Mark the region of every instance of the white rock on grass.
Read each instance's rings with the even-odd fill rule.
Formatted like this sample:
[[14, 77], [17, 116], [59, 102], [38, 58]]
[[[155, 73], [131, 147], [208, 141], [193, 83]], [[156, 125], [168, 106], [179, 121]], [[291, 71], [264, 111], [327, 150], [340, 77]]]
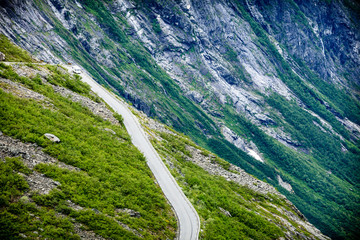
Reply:
[[45, 133], [44, 136], [53, 142], [58, 143], [60, 142], [60, 139], [56, 136], [52, 134], [48, 133]]

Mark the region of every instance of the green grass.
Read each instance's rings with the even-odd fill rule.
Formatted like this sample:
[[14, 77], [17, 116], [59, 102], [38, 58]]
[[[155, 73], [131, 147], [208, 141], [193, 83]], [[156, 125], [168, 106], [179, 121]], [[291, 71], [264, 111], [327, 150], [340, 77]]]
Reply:
[[[198, 148], [202, 151], [204, 156], [209, 156], [206, 150], [202, 149], [197, 146], [187, 138], [178, 134], [174, 135], [153, 131], [160, 136], [162, 140], [152, 140], [153, 144], [164, 160], [171, 161], [171, 172], [185, 193], [196, 209], [201, 219], [202, 225], [201, 239], [275, 239], [284, 236], [285, 228], [273, 214], [280, 216], [291, 222], [301, 232], [309, 236], [308, 232], [301, 230], [300, 226], [293, 222], [286, 216], [278, 211], [274, 206], [292, 211], [290, 206], [282, 199], [273, 195], [265, 195], [257, 193], [248, 188], [226, 180], [223, 177], [211, 175], [195, 164], [185, 159], [192, 156], [186, 146], [192, 146]], [[229, 163], [215, 156], [214, 160], [217, 162], [225, 169], [229, 169]], [[221, 209], [224, 209], [230, 213], [231, 217], [224, 214]], [[267, 210], [259, 209], [260, 205]]]
[[[57, 239], [71, 237], [62, 234], [71, 234], [73, 225], [70, 218], [82, 223], [89, 229], [102, 236], [114, 239], [137, 239], [137, 236], [121, 227], [115, 220], [125, 223], [131, 228], [135, 229], [147, 239], [170, 238], [175, 238], [176, 220], [159, 187], [155, 185], [154, 178], [151, 172], [148, 168], [144, 157], [131, 143], [130, 139], [123, 125], [114, 125], [93, 114], [86, 108], [58, 94], [38, 77], [32, 79], [18, 76], [10, 67], [0, 64], [0, 76], [23, 84], [29, 88], [40, 93], [49, 98], [54, 107], [50, 109], [43, 107], [41, 102], [29, 99], [22, 99], [0, 90], [0, 130], [5, 134], [26, 142], [36, 143], [43, 148], [43, 151], [65, 163], [78, 167], [82, 171], [72, 171], [49, 164], [40, 164], [36, 166], [35, 170], [61, 183], [58, 189], [45, 196], [30, 192], [31, 197], [39, 207], [35, 207], [34, 204], [23, 206], [16, 199], [9, 197], [9, 193], [18, 196], [26, 190], [26, 184], [18, 180], [22, 185], [16, 190], [2, 190], [2, 201], [8, 204], [2, 213], [6, 215], [2, 220], [7, 225], [15, 226], [23, 224], [32, 229], [39, 227], [29, 216], [29, 212], [44, 211], [44, 217], [53, 219], [54, 212], [60, 212], [66, 216], [63, 220], [55, 218], [54, 221], [60, 221], [53, 235], [41, 235], [45, 237]], [[52, 74], [47, 78], [49, 82], [66, 86], [84, 95], [89, 95], [89, 87], [85, 85], [76, 77], [69, 76], [50, 67]], [[141, 213], [141, 218], [133, 218], [125, 214], [117, 213], [116, 209], [129, 208]], [[56, 144], [49, 141], [43, 135], [48, 132], [53, 133], [61, 139], [60, 143]], [[70, 200], [85, 209], [81, 211], [75, 211], [67, 205], [66, 200]], [[103, 130], [105, 128], [113, 129], [116, 135]], [[12, 212], [11, 207], [21, 208], [18, 212]], [[10, 178], [14, 179], [16, 175], [10, 174]], [[22, 228], [14, 232], [19, 233]]]
[[7, 37], [2, 34], [0, 34], [0, 52], [4, 53], [5, 55], [5, 61], [10, 62], [34, 62], [34, 61], [30, 55], [24, 50], [18, 47], [12, 43], [10, 41]]
[[23, 239], [19, 234], [24, 234], [29, 238], [38, 238], [40, 233], [40, 239], [48, 238], [55, 239], [80, 239], [79, 235], [76, 235], [71, 221], [69, 217], [60, 217], [56, 215], [54, 210], [43, 207], [36, 206], [34, 203], [29, 202], [27, 197], [20, 198], [29, 188], [28, 184], [20, 173], [29, 175], [32, 171], [25, 166], [19, 158], [6, 158], [0, 161], [0, 182], [1, 186], [0, 207], [0, 239]]
[[321, 166], [325, 169], [331, 170], [333, 174], [346, 181], [356, 186], [360, 179], [359, 171], [353, 171], [356, 169], [360, 169], [359, 158], [355, 155], [358, 153], [344, 152], [342, 150], [341, 140], [336, 136], [325, 133], [317, 126], [313, 124], [316, 122], [321, 126], [322, 124], [319, 119], [318, 119], [302, 109], [294, 102], [290, 102], [278, 95], [274, 94], [268, 98], [268, 103], [273, 107], [279, 110], [287, 123], [291, 125], [287, 130], [293, 138], [297, 139], [302, 146], [304, 148], [312, 152], [313, 156]]

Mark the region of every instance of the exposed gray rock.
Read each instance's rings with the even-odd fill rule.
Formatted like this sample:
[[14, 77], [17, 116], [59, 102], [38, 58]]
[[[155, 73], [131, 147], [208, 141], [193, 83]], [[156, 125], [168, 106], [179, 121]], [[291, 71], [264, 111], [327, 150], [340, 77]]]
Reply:
[[[6, 157], [20, 157], [26, 166], [32, 169], [38, 164], [41, 163], [54, 164], [61, 168], [65, 168], [72, 171], [80, 171], [80, 169], [63, 163], [54, 158], [53, 158], [42, 152], [41, 147], [39, 147], [35, 144], [25, 143], [7, 136], [0, 132], [0, 159], [4, 159]], [[32, 201], [29, 194], [48, 194], [51, 190], [60, 186], [60, 183], [49, 178], [40, 173], [34, 171], [28, 175], [23, 175], [25, 179], [28, 183], [30, 188], [30, 191], [20, 198], [20, 201]], [[75, 233], [79, 235], [81, 239], [102, 240], [106, 239], [91, 231], [85, 230], [80, 223], [75, 222], [74, 227]], [[140, 237], [143, 237], [137, 231], [122, 223], [115, 219], [114, 219], [120, 225], [127, 230], [132, 232]], [[68, 200], [66, 205], [77, 211], [83, 210], [84, 208]], [[128, 209], [128, 213], [134, 217], [141, 217], [140, 213], [132, 210]], [[59, 217], [65, 217], [61, 213], [56, 213]]]
[[[255, 191], [266, 194], [271, 193], [276, 194], [284, 198], [276, 189], [267, 183], [259, 180], [247, 173], [242, 169], [234, 165], [230, 164], [230, 168], [228, 170], [224, 169], [221, 165], [214, 160], [215, 156], [211, 155], [205, 156], [200, 149], [188, 145], [186, 148], [190, 153], [191, 157], [185, 156], [187, 160], [188, 160], [196, 164], [211, 174], [216, 175], [222, 176], [229, 181], [233, 181], [241, 185], [246, 186]], [[162, 140], [158, 133], [164, 130], [165, 128], [167, 133], [168, 131], [161, 123], [154, 124], [155, 120], [146, 117], [146, 115], [139, 113], [141, 122], [144, 125], [149, 129], [148, 133], [150, 137], [154, 137], [158, 140]], [[172, 131], [171, 134], [175, 134]], [[170, 166], [172, 164], [169, 162]]]
[[342, 119], [338, 118], [338, 119], [342, 124], [343, 125], [351, 132], [353, 137], [356, 139], [360, 139], [360, 126], [346, 118], [344, 119]]
[[257, 179], [251, 175], [247, 173], [242, 169], [234, 165], [230, 164], [229, 170], [224, 169], [220, 164], [213, 160], [214, 156], [210, 155], [205, 157], [200, 150], [191, 146], [187, 146], [187, 148], [190, 152], [192, 157], [188, 157], [188, 160], [193, 162], [211, 174], [216, 175], [223, 176], [226, 180], [235, 182], [243, 186], [247, 186], [249, 188], [253, 190], [264, 194], [271, 193], [278, 195], [284, 198], [284, 196], [279, 193], [275, 188], [268, 184], [264, 182]]
[[190, 91], [186, 93], [186, 96], [197, 103], [201, 103], [203, 101], [204, 97], [198, 92], [193, 90], [194, 91]]
[[169, 134], [174, 135], [175, 133], [171, 131], [163, 124], [162, 124], [155, 120], [151, 118], [147, 118], [145, 114], [141, 114], [141, 111], [139, 115], [143, 121], [146, 121], [146, 125], [151, 129], [156, 129], [158, 131]]
[[237, 134], [227, 127], [223, 125], [221, 129], [221, 131], [226, 140], [230, 142], [236, 146], [238, 148], [242, 150], [255, 159], [259, 161], [264, 162], [263, 158], [261, 154], [255, 144], [251, 141], [249, 142], [237, 135]]
[[[11, 66], [14, 71], [20, 76], [28, 77], [28, 78], [32, 79], [35, 77], [40, 76], [40, 80], [43, 82], [46, 82], [46, 76], [47, 78], [50, 73], [50, 69], [49, 71], [44, 63], [33, 64], [25, 63], [12, 63]], [[63, 71], [63, 69], [62, 68], [58, 68], [58, 70]]]
[[128, 100], [133, 103], [134, 106], [138, 109], [142, 111], [148, 115], [150, 115], [150, 103], [141, 96], [144, 94], [139, 94], [134, 91], [131, 89], [127, 89], [124, 94], [125, 99]]
[[114, 135], [116, 135], [116, 132], [111, 129], [107, 128], [104, 128], [105, 131], [109, 132]]
[[[38, 163], [56, 164], [60, 167], [62, 167], [73, 170], [76, 168], [59, 162], [55, 159], [42, 152], [40, 147], [35, 144], [25, 143], [14, 139], [5, 135], [0, 132], [0, 159], [4, 159], [7, 157], [20, 157], [24, 164], [32, 170]], [[49, 178], [35, 171], [28, 175], [24, 175], [24, 177], [28, 183], [31, 191], [40, 194], [47, 194], [53, 189], [61, 185], [60, 183]]]
[[[128, 23], [126, 31], [131, 37], [141, 41], [157, 62], [177, 83], [188, 98], [202, 106], [205, 111], [218, 119], [224, 116], [217, 110], [217, 104], [224, 104], [230, 100], [237, 112], [244, 115], [258, 125], [269, 127], [275, 123], [266, 113], [268, 107], [260, 97], [253, 93], [257, 91], [265, 95], [275, 92], [289, 99], [294, 99], [300, 104], [299, 100], [279, 78], [274, 61], [259, 47], [253, 30], [247, 21], [242, 19], [231, 1], [218, 0], [214, 1], [172, 1], [158, 2], [146, 11], [130, 0], [119, 0], [107, 5], [109, 11], [115, 16], [119, 14], [125, 17]], [[276, 4], [278, 0], [271, 0], [268, 8], [264, 8], [259, 1], [246, 1], [244, 6], [255, 20], [268, 32], [269, 38], [279, 52], [292, 66], [299, 75], [298, 66], [291, 60], [291, 54], [303, 60], [326, 80], [347, 85], [342, 73], [349, 72], [353, 81], [357, 80], [360, 58], [358, 53], [360, 49], [359, 33], [351, 22], [349, 11], [341, 2], [332, 2], [329, 8], [319, 1], [296, 2], [306, 15], [302, 24], [306, 27], [298, 28], [299, 23], [292, 16], [296, 15], [294, 8], [287, 3]], [[67, 29], [96, 63], [107, 68], [102, 68], [105, 72], [124, 87], [123, 96], [148, 115], [157, 116], [161, 119], [166, 118], [163, 109], [156, 109], [156, 96], [138, 85], [139, 81], [126, 71], [122, 72], [122, 78], [107, 69], [115, 68], [118, 61], [122, 61], [114, 51], [104, 48], [103, 40], [108, 33], [93, 15], [87, 13], [79, 2], [72, 3], [64, 0], [48, 0], [50, 13]], [[68, 51], [72, 47], [56, 33], [53, 21], [36, 7], [34, 1], [20, 1], [13, 9], [10, 4], [0, 9], [1, 32], [24, 48], [37, 55], [40, 59], [54, 63], [61, 58], [68, 62], [74, 62]], [[112, 45], [128, 57], [127, 61], [135, 61], [115, 40]], [[347, 50], [329, 47], [338, 43], [346, 43]], [[161, 32], [155, 32], [152, 26], [154, 21], [159, 24]], [[320, 8], [313, 9], [310, 4], [318, 4]], [[236, 54], [226, 58], [231, 49]], [[333, 13], [330, 19], [326, 19], [329, 13]], [[166, 96], [166, 89], [160, 86]], [[281, 29], [285, 34], [279, 34]]]
[[287, 190], [289, 192], [294, 193], [294, 192], [291, 185], [288, 183], [282, 180], [281, 176], [279, 175], [277, 175], [277, 178], [280, 186]]
[[74, 210], [79, 211], [84, 209], [84, 208], [76, 204], [69, 200], [66, 200], [67, 205], [73, 209]]
[[[332, 126], [326, 121], [317, 114], [309, 110], [305, 110], [308, 112], [313, 116], [319, 119], [321, 123], [321, 125], [314, 123], [316, 125], [324, 132], [327, 132], [335, 135], [341, 139], [343, 142], [344, 140], [344, 138], [334, 130]], [[339, 121], [342, 123], [348, 119], [344, 119], [337, 117], [338, 121]], [[356, 132], [357, 131], [353, 132], [353, 137], [356, 137]], [[360, 126], [359, 129], [360, 131]], [[359, 133], [360, 135], [360, 132]]]
[[[20, 141], [7, 136], [0, 132], [0, 159], [4, 159], [6, 157], [20, 157], [26, 166], [32, 169], [39, 163], [56, 164], [58, 167], [65, 168], [72, 171], [80, 171], [80, 169], [63, 163], [58, 161], [57, 159], [53, 158], [42, 152], [40, 147], [35, 144], [28, 143], [24, 143]], [[30, 195], [35, 194], [48, 194], [51, 190], [60, 186], [60, 183], [49, 178], [35, 171], [34, 170], [31, 174], [27, 175], [23, 175], [25, 179], [28, 183], [30, 188], [30, 191], [20, 198], [19, 201], [26, 202], [32, 202]], [[74, 223], [74, 227], [75, 233], [79, 235], [81, 239], [102, 240], [106, 239], [90, 231], [88, 231], [81, 227], [81, 223]], [[83, 209], [82, 207], [75, 204], [67, 200], [68, 206], [78, 211]], [[56, 215], [61, 215], [60, 217], [65, 217], [58, 212]], [[27, 238], [25, 235], [22, 237]]]
[[[235, 1], [219, 0], [189, 1], [142, 1], [143, 4], [149, 3], [151, 7], [143, 7], [132, 0], [117, 0], [105, 5], [114, 18], [124, 18], [127, 23], [121, 26], [131, 41], [143, 44], [159, 66], [163, 68], [180, 88], [179, 94], [186, 96], [213, 118], [222, 118], [221, 107], [228, 107], [257, 125], [269, 135], [288, 147], [311, 154], [310, 149], [301, 149], [300, 145], [271, 115], [275, 110], [266, 104], [266, 96], [276, 93], [289, 100], [293, 100], [304, 109], [308, 107], [284, 84], [280, 75], [283, 69], [277, 56], [268, 52], [243, 14], [237, 9]], [[22, 47], [37, 55], [40, 59], [54, 63], [59, 61], [74, 62], [71, 52], [73, 47], [68, 44], [68, 39], [62, 38], [56, 30], [54, 19], [63, 26], [82, 52], [90, 59], [98, 69], [103, 81], [116, 80], [123, 89], [123, 96], [148, 115], [156, 116], [170, 124], [178, 123], [177, 118], [168, 113], [166, 107], [162, 107], [158, 95], [168, 96], [168, 89], [137, 64], [135, 60], [123, 46], [113, 39], [108, 28], [99, 23], [95, 16], [88, 13], [78, 1], [53, 0], [43, 1], [49, 11], [41, 12], [34, 1], [25, 1], [5, 1], [0, 8], [0, 31]], [[311, 78], [301, 66], [302, 62], [314, 72], [321, 79], [358, 96], [352, 85], [359, 85], [360, 41], [359, 20], [359, 14], [347, 5], [359, 6], [356, 1], [287, 1], [271, 0], [267, 1], [243, 0], [241, 4], [247, 14], [264, 29], [275, 48], [290, 66], [293, 72], [304, 80], [306, 85], [314, 88], [307, 79]], [[352, 141], [360, 138], [359, 128], [345, 119], [323, 99], [316, 99], [351, 132]], [[136, 70], [147, 76], [149, 84], [125, 67], [114, 76], [118, 63], [131, 63]], [[330, 126], [320, 120], [319, 128], [328, 134], [339, 136]], [[201, 121], [197, 121], [196, 126], [207, 137], [212, 137]], [[151, 89], [151, 85], [157, 86], [158, 91]], [[154, 31], [153, 24], [158, 24], [158, 29]]]
[[139, 218], [141, 217], [141, 214], [138, 212], [137, 212], [134, 210], [126, 208], [122, 209], [116, 209], [115, 211], [118, 213], [124, 213], [132, 217]]
[[51, 85], [56, 93], [58, 93], [66, 97], [70, 97], [72, 101], [77, 102], [78, 102], [85, 107], [87, 107], [93, 114], [97, 115], [110, 122], [113, 124], [117, 125], [119, 124], [118, 120], [114, 117], [112, 112], [107, 108], [104, 102], [98, 102], [100, 103], [95, 102], [87, 97], [81, 95], [69, 90], [69, 89], [59, 86]]
[[63, 163], [52, 157], [46, 154], [42, 150], [42, 148], [33, 143], [24, 143], [19, 140], [10, 137], [5, 135], [0, 132], [0, 158], [4, 159], [6, 157], [21, 157], [21, 158], [25, 165], [31, 169], [33, 169], [37, 164], [41, 163], [50, 164], [54, 164], [62, 168], [65, 168], [72, 171], [79, 171], [80, 169], [67, 164]]
[[[105, 120], [109, 121], [113, 124], [117, 125], [119, 124], [118, 120], [114, 117], [112, 112], [108, 109], [104, 102], [96, 102], [86, 97], [72, 91], [64, 87], [50, 84], [46, 80], [49, 75], [49, 71], [46, 67], [36, 66], [36, 68], [32, 68], [22, 64], [14, 64], [12, 66], [15, 72], [21, 76], [32, 78], [38, 75], [41, 76], [41, 81], [46, 84], [50, 85], [54, 90], [55, 92], [60, 94], [65, 97], [70, 97], [72, 101], [77, 102], [86, 107], [94, 114], [99, 116]], [[3, 90], [19, 97], [33, 99], [38, 101], [42, 103], [44, 107], [54, 109], [54, 105], [50, 101], [48, 98], [26, 87], [19, 83], [14, 82], [7, 79], [0, 78], [0, 82], [7, 84], [5, 85], [0, 85]], [[68, 72], [60, 67], [56, 68], [66, 74]]]
[[280, 128], [261, 128], [263, 129], [265, 133], [279, 141], [281, 143], [288, 147], [293, 149], [296, 150], [300, 147], [301, 147], [301, 144], [296, 141], [297, 140], [292, 139], [290, 134], [286, 133]]
[[52, 103], [50, 103], [50, 100], [43, 95], [29, 89], [23, 86], [22, 84], [11, 81], [7, 79], [1, 78], [0, 77], [0, 82], [4, 83], [0, 85], [0, 89], [1, 88], [6, 92], [10, 93], [21, 98], [25, 98], [32, 99], [36, 100], [36, 101], [44, 103], [44, 105], [49, 107], [53, 107]]
[[104, 238], [98, 235], [92, 231], [83, 230], [85, 229], [81, 223], [74, 223], [74, 230], [76, 234], [78, 234], [81, 239], [88, 240], [104, 240], [107, 238]]
[[1, 52], [0, 53], [0, 61], [5, 61], [5, 54]]
[[[189, 90], [190, 82], [196, 79], [198, 88], [215, 92], [218, 97], [231, 97], [235, 108], [244, 114], [244, 106], [248, 104], [237, 90], [242, 89], [249, 93], [256, 90], [266, 94], [273, 91], [288, 98], [297, 98], [279, 78], [272, 63], [254, 40], [254, 33], [248, 23], [239, 18], [233, 3], [220, 0], [209, 3], [202, 1], [195, 2], [189, 1], [156, 3], [146, 14], [133, 2], [126, 0], [119, 0], [111, 3], [108, 7], [112, 14], [124, 14], [131, 29], [153, 55], [156, 60], [176, 81], [182, 89]], [[290, 53], [304, 60], [325, 78], [337, 82], [345, 81], [339, 72], [351, 72], [351, 76], [358, 76], [356, 68], [360, 60], [358, 52], [360, 48], [359, 34], [351, 23], [351, 15], [341, 2], [332, 2], [330, 8], [315, 0], [310, 3], [296, 2], [306, 15], [304, 28], [293, 27], [298, 23], [291, 16], [295, 15], [294, 8], [286, 3], [281, 7], [272, 3], [269, 8], [264, 8], [259, 1], [246, 1], [246, 7], [254, 19], [269, 32], [270, 38], [283, 56], [287, 54], [286, 49], [279, 45], [286, 45]], [[20, 1], [15, 9], [6, 5], [0, 10], [1, 31], [26, 49], [51, 62], [58, 62], [58, 56], [49, 50], [52, 49], [68, 62], [74, 62], [67, 52], [69, 45], [54, 32], [53, 22], [36, 8], [32, 1]], [[102, 40], [106, 34], [94, 16], [87, 14], [79, 3], [73, 4], [66, 1], [47, 1], [52, 12], [65, 28], [69, 30], [96, 62], [109, 68], [114, 67], [119, 60], [114, 53], [102, 47]], [[127, 86], [134, 91], [126, 97], [149, 115], [151, 102], [133, 86]], [[233, 56], [245, 75], [238, 76], [239, 69], [234, 69], [234, 63], [224, 57], [230, 46], [238, 55]], [[344, 53], [343, 49], [328, 48], [334, 42], [346, 43], [350, 53]], [[157, 20], [162, 32], [158, 34], [152, 29], [150, 16]], [[269, 120], [258, 114], [259, 124], [268, 124]], [[259, 108], [261, 113], [264, 109], [260, 102], [250, 108]], [[320, 4], [317, 11], [310, 4]], [[198, 102], [203, 99], [196, 96], [192, 100]], [[115, 76], [109, 72], [111, 76], [120, 81], [126, 81]], [[326, 18], [329, 13], [334, 13], [330, 20]], [[32, 19], [37, 19], [36, 24], [30, 24]], [[344, 61], [350, 62], [346, 66], [340, 63]], [[7, 17], [11, 12], [12, 18], [10, 22]], [[286, 34], [279, 34], [279, 27]], [[174, 6], [182, 12], [174, 12]], [[190, 67], [201, 64], [198, 69]], [[85, 23], [91, 23], [89, 27], [84, 27]], [[331, 53], [324, 51], [324, 49], [331, 49]], [[186, 67], [179, 71], [179, 66]], [[21, 40], [15, 37], [21, 35]], [[346, 38], [350, 41], [340, 41]], [[190, 47], [196, 51], [189, 51]], [[211, 74], [210, 80], [207, 75]]]
[[220, 207], [219, 208], [220, 210], [225, 216], [232, 217], [230, 212]]
[[26, 181], [27, 181], [32, 192], [43, 195], [44, 194], [49, 194], [50, 191], [55, 188], [61, 185], [60, 184], [60, 183], [51, 179], [51, 178], [46, 177], [42, 174], [38, 173], [39, 172], [34, 171], [31, 175], [25, 176]]

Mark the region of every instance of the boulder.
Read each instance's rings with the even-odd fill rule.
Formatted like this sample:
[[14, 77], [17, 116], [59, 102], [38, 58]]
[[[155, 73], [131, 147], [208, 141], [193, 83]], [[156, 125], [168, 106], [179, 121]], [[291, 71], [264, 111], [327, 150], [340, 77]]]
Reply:
[[53, 142], [58, 143], [60, 142], [60, 139], [56, 136], [52, 134], [48, 133], [45, 133], [44, 136]]

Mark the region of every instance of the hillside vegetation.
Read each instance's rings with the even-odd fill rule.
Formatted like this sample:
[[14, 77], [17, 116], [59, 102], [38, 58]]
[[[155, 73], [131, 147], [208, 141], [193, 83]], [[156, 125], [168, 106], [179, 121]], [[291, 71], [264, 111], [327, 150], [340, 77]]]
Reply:
[[[80, 223], [84, 230], [91, 231], [100, 236], [113, 239], [137, 239], [141, 236], [147, 239], [175, 238], [176, 220], [160, 189], [156, 184], [143, 156], [130, 142], [130, 138], [121, 123], [115, 125], [92, 113], [89, 109], [54, 91], [52, 84], [66, 87], [79, 94], [97, 100], [90, 91], [89, 86], [81, 82], [78, 76], [71, 76], [59, 67], [30, 65], [17, 68], [37, 73], [31, 77], [19, 76], [11, 67], [0, 63], [0, 79], [8, 79], [44, 96], [45, 100], [22, 98], [11, 93], [14, 89], [13, 85], [1, 80], [0, 99], [0, 130], [4, 135], [40, 146], [43, 152], [74, 168], [65, 168], [58, 164], [44, 163], [37, 164], [30, 169], [22, 164], [22, 158], [6, 158], [0, 161], [1, 167], [1, 211], [0, 238], [5, 239], [18, 239], [20, 233], [30, 238], [53, 239], [79, 239], [76, 229]], [[59, 184], [47, 194], [40, 194], [34, 189], [30, 189], [27, 181], [38, 174], [55, 181]], [[61, 139], [61, 143], [54, 143], [44, 137], [44, 133], [52, 133]], [[138, 213], [136, 218], [127, 213], [126, 208]], [[38, 75], [45, 72], [49, 74], [44, 78]], [[73, 208], [74, 203], [79, 209]]]
[[6, 61], [11, 62], [34, 62], [33, 58], [29, 55], [29, 53], [17, 46], [11, 43], [7, 37], [2, 34], [0, 34], [0, 53], [1, 51], [4, 55], [5, 54]]
[[199, 213], [202, 225], [200, 239], [277, 239], [283, 237], [290, 239], [327, 239], [320, 232], [308, 223], [304, 217], [283, 195], [266, 183], [260, 181], [210, 152], [198, 146], [187, 137], [166, 126], [162, 126], [158, 123], [154, 125], [154, 120], [146, 118], [143, 114], [138, 115], [149, 135], [153, 144], [193, 205]]
[[[122, 117], [107, 110], [95, 111], [89, 106], [106, 107], [98, 97], [90, 91], [90, 86], [81, 82], [79, 75], [71, 75], [59, 66], [28, 63], [16, 64], [10, 66], [0, 63], [0, 140], [1, 144], [0, 153], [1, 186], [0, 205], [0, 238], [5, 239], [38, 238], [43, 239], [174, 239], [176, 230], [176, 220], [159, 187], [155, 185], [154, 179], [141, 153], [131, 144], [130, 139], [122, 123]], [[223, 177], [212, 175], [194, 162], [196, 152], [201, 155], [200, 161], [210, 161], [216, 168], [236, 174], [241, 173], [227, 162], [195, 144], [188, 138], [167, 127], [162, 127], [165, 131], [150, 128], [146, 123], [153, 120], [147, 120], [139, 113], [133, 112], [144, 122], [144, 126], [152, 137], [152, 142], [167, 164], [177, 181], [200, 215], [201, 221], [201, 239], [275, 239], [283, 237], [294, 239], [326, 239], [319, 231], [307, 222], [303, 215], [283, 196], [273, 188], [245, 173], [242, 177], [249, 179], [248, 186], [244, 186]], [[51, 133], [59, 137], [60, 142], [56, 143], [44, 137], [44, 133]], [[99, 112], [109, 112], [111, 116], [106, 120]], [[261, 193], [251, 188], [264, 186], [265, 190]], [[90, 105], [84, 105], [86, 99]]]
[[[170, 0], [164, 1], [155, 0], [151, 1], [132, 0], [112, 1], [81, 0], [77, 1], [53, 0], [37, 0], [18, 2], [10, 1], [2, 5], [5, 10], [0, 12], [0, 31], [41, 59], [52, 63], [65, 62], [76, 63], [88, 71], [94, 79], [128, 101], [135, 107], [163, 123], [188, 136], [197, 144], [276, 188], [297, 206], [309, 221], [327, 235], [335, 239], [360, 239], [360, 157], [359, 49], [360, 29], [359, 2], [346, 0], [316, 1], [316, 8], [313, 1], [283, 0], [254, 1], [240, 0], [185, 1]], [[53, 84], [63, 84], [56, 78], [52, 78]], [[61, 85], [72, 88], [71, 81]], [[249, 150], [255, 152], [259, 158], [255, 159]], [[280, 179], [287, 184], [285, 189]], [[37, 22], [27, 21], [36, 18]]]

